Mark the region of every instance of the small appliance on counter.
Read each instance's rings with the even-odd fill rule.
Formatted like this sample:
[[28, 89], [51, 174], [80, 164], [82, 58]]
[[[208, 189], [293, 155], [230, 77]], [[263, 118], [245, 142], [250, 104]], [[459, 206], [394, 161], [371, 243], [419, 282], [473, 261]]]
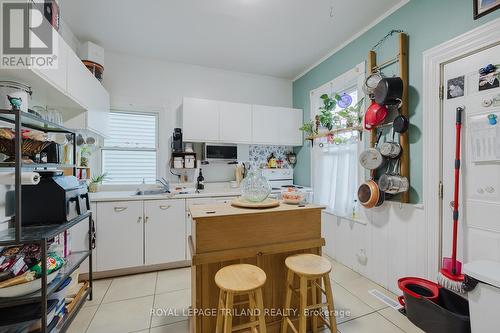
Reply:
[[174, 128], [174, 131], [172, 137], [172, 151], [175, 152], [183, 152], [183, 140], [182, 129], [180, 128]]
[[37, 170], [41, 177], [39, 185], [32, 186], [22, 185], [22, 222], [23, 226], [36, 225], [61, 224], [74, 219], [80, 215], [84, 214], [90, 209], [88, 193], [86, 185], [79, 182], [75, 176], [64, 176], [62, 171], [58, 170]]

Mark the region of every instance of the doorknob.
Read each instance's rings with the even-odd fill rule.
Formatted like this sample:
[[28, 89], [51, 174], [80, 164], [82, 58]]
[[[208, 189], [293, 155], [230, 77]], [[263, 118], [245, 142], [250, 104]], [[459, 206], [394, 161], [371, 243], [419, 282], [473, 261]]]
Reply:
[[145, 223], [148, 223], [149, 218], [147, 215], [145, 218]]
[[142, 221], [142, 216], [138, 217], [137, 223], [141, 223]]

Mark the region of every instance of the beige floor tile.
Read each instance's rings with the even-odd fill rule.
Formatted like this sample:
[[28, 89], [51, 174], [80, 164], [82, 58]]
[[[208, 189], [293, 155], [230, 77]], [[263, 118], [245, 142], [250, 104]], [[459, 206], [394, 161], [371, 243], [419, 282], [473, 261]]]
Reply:
[[186, 320], [168, 325], [151, 328], [150, 333], [189, 333], [189, 321]]
[[114, 278], [103, 300], [103, 303], [108, 303], [122, 300], [154, 295], [157, 273], [149, 273], [145, 274], [140, 274], [117, 278]]
[[421, 329], [416, 326], [411, 322], [406, 317], [396, 310], [392, 308], [385, 308], [387, 309], [380, 310], [379, 313], [380, 314], [407, 333], [425, 333]]
[[159, 294], [172, 291], [191, 288], [191, 268], [183, 268], [181, 269], [177, 269], [169, 270], [158, 272], [156, 288], [155, 294]]
[[88, 327], [98, 308], [98, 307], [99, 306], [96, 305], [92, 306], [88, 306], [84, 308], [81, 309], [70, 326], [67, 332], [70, 333], [85, 333]]
[[387, 307], [388, 305], [380, 301], [369, 293], [369, 290], [376, 289], [395, 300], [396, 300], [397, 296], [389, 291], [368, 279], [363, 277], [362, 277], [349, 281], [341, 283], [339, 284], [343, 287], [374, 309], [379, 310]]
[[335, 261], [332, 261], [332, 270], [330, 274], [330, 276], [334, 281], [339, 283], [341, 284], [344, 282], [350, 281], [358, 278], [362, 276], [348, 267]]
[[93, 306], [101, 304], [102, 301], [112, 282], [112, 279], [106, 279], [104, 280], [97, 280], [93, 281], [93, 299], [92, 301], [88, 301], [83, 305], [84, 307]]
[[334, 305], [337, 312], [338, 313], [336, 318], [338, 324], [346, 321], [351, 320], [370, 313], [376, 311], [358, 298], [336, 283], [332, 284], [334, 300]]
[[166, 325], [176, 322], [186, 320], [185, 314], [185, 310], [188, 309], [191, 304], [191, 293], [189, 289], [185, 289], [161, 294], [155, 296], [154, 306], [155, 312], [152, 317], [151, 322], [151, 327]]
[[86, 333], [116, 333], [133, 332], [148, 329], [149, 327], [151, 315], [151, 309], [153, 305], [153, 296], [146, 296], [148, 297], [137, 298], [110, 303], [103, 303], [97, 311]]
[[338, 326], [338, 330], [342, 333], [404, 333], [401, 329], [396, 326], [379, 314], [378, 313], [374, 313], [343, 323]]

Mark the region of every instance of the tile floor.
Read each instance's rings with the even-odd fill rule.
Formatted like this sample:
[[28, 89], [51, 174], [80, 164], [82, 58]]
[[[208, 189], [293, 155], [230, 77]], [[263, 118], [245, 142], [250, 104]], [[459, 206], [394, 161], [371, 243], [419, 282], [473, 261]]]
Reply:
[[[151, 308], [170, 309], [186, 309], [190, 304], [190, 270], [187, 268], [95, 281], [94, 300], [86, 303], [69, 329], [68, 333], [124, 333], [128, 332], [147, 333], [188, 333], [188, 322], [186, 317], [163, 316], [151, 315]], [[369, 290], [377, 289], [395, 300], [395, 295], [343, 265], [332, 260], [334, 267], [331, 276], [336, 310], [344, 310], [344, 315], [337, 318], [339, 333], [403, 333], [423, 333], [397, 311], [389, 307], [368, 293]]]

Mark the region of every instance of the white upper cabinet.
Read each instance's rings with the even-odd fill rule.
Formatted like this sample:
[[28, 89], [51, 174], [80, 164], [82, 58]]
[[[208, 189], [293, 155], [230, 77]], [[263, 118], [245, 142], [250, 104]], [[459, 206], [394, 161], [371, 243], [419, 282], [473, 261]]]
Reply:
[[252, 112], [252, 135], [254, 143], [263, 144], [278, 144], [281, 142], [279, 130], [281, 120], [280, 118], [281, 112], [277, 111], [282, 109], [281, 108], [259, 105], [253, 105]]
[[62, 91], [66, 91], [67, 83], [67, 67], [68, 53], [73, 51], [70, 48], [59, 34], [57, 34], [58, 42], [57, 41], [58, 49], [57, 58], [58, 64], [57, 69], [52, 68], [48, 69], [34, 69], [35, 74], [36, 73], [52, 84], [58, 89]]
[[93, 131], [105, 136], [107, 132], [108, 116], [110, 106], [109, 101], [109, 95], [98, 80], [91, 74], [74, 52], [68, 52], [68, 64], [67, 87], [67, 93], [79, 102], [87, 110], [84, 116], [84, 123], [79, 126]]
[[189, 142], [214, 142], [219, 141], [219, 105], [218, 101], [194, 98], [184, 98], [183, 105], [182, 122], [183, 136], [183, 140]]
[[301, 109], [285, 108], [281, 108], [278, 112], [280, 115], [280, 126], [279, 124], [280, 140], [278, 141], [281, 145], [296, 146], [301, 146], [303, 142], [303, 138], [302, 131], [299, 130], [303, 122], [303, 113]]
[[302, 110], [289, 108], [257, 105], [191, 98], [184, 98], [182, 122], [184, 142], [217, 142], [224, 143], [257, 144], [301, 146], [303, 142], [302, 133], [298, 130], [302, 123]]
[[302, 123], [302, 110], [298, 109], [279, 107], [274, 107], [258, 105], [253, 105], [253, 118], [252, 135], [254, 143], [276, 145], [301, 146], [303, 142], [302, 134], [299, 129]]
[[219, 123], [220, 135], [219, 140], [223, 142], [234, 143], [250, 143], [252, 140], [252, 120], [251, 105], [241, 103], [221, 102], [219, 103]]

